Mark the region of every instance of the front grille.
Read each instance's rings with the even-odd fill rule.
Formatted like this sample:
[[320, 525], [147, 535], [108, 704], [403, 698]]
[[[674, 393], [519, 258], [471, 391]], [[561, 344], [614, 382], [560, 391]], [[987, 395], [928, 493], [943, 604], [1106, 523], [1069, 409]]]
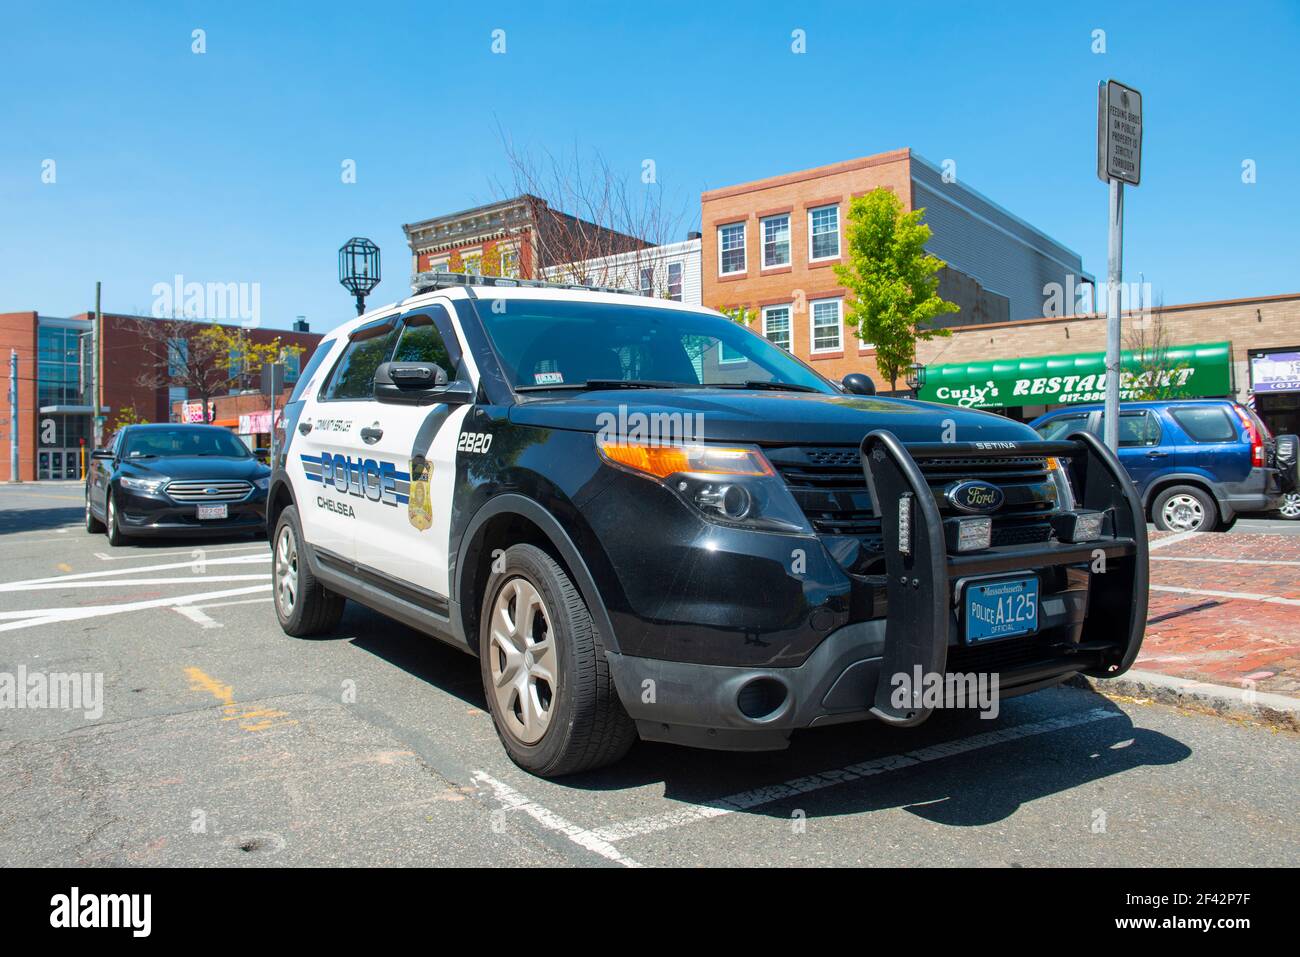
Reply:
[[248, 496], [254, 487], [250, 482], [243, 480], [213, 480], [207, 481], [186, 480], [170, 482], [165, 489], [168, 496], [178, 502], [200, 504], [237, 502]]
[[[815, 530], [821, 534], [857, 536], [870, 548], [879, 547], [882, 540], [879, 520], [874, 516], [857, 446], [788, 446], [764, 450]], [[976, 479], [998, 485], [1006, 496], [1003, 506], [994, 514], [993, 545], [1046, 543], [1050, 535], [1049, 515], [1055, 507], [1055, 489], [1051, 482], [1045, 457], [1020, 456], [1016, 457], [918, 458], [917, 463], [930, 486], [943, 516], [960, 514], [945, 500], [944, 489], [954, 482]]]

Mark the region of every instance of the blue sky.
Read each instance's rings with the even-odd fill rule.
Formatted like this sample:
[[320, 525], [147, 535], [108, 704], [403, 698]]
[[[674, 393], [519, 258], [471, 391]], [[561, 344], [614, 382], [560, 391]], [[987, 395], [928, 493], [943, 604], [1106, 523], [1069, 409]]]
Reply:
[[[0, 309], [67, 315], [91, 307], [95, 280], [103, 279], [105, 310], [149, 311], [154, 284], [182, 274], [188, 282], [259, 282], [263, 324], [284, 328], [300, 313], [322, 332], [353, 313], [337, 279], [336, 249], [351, 235], [369, 235], [384, 251], [386, 277], [370, 302], [397, 300], [407, 293], [410, 261], [400, 224], [491, 200], [507, 171], [496, 129], [532, 148], [597, 150], [635, 182], [646, 157], [655, 160], [660, 181], [698, 221], [700, 190], [907, 146], [937, 163], [953, 158], [959, 178], [1081, 253], [1088, 272], [1105, 275], [1106, 189], [1095, 177], [1095, 101], [1097, 80], [1112, 76], [1143, 91], [1146, 117], [1143, 184], [1127, 194], [1125, 280], [1146, 279], [1165, 304], [1300, 290], [1300, 3], [1038, 3], [842, 4], [467, 4], [440, 21], [441, 4], [319, 3], [6, 4], [0, 46]], [[191, 30], [206, 30], [207, 53], [191, 53]], [[506, 30], [506, 54], [490, 52], [492, 30]], [[806, 30], [807, 53], [789, 52], [795, 28]], [[340, 182], [345, 159], [356, 160], [357, 183]], [[56, 183], [40, 182], [46, 159], [56, 160]], [[1246, 159], [1256, 161], [1257, 183], [1240, 181]], [[1106, 30], [1106, 53], [1091, 52], [1095, 29]]]

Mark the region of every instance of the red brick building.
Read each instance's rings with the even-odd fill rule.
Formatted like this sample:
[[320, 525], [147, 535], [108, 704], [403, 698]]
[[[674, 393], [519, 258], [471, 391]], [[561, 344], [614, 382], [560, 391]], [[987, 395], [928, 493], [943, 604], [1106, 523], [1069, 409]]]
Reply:
[[[140, 334], [140, 323], [154, 321], [144, 317], [103, 313], [99, 376], [94, 375], [92, 338], [93, 314], [84, 313], [68, 318], [50, 317], [33, 311], [0, 314], [0, 388], [6, 413], [0, 417], [1, 480], [10, 480], [10, 422], [7, 405], [10, 349], [18, 354], [19, 476], [22, 480], [80, 478], [82, 450], [94, 444], [92, 383], [98, 382], [101, 413], [106, 419], [106, 431], [123, 410], [130, 408], [149, 421], [169, 421], [173, 402], [189, 397], [176, 387], [141, 383], [159, 370], [155, 344]], [[304, 352], [288, 361], [288, 372], [296, 379], [296, 367], [308, 357], [322, 337], [303, 328], [291, 331], [255, 328], [245, 330], [253, 342], [269, 343], [278, 338], [284, 345], [298, 346]], [[196, 321], [183, 324], [197, 332], [210, 323]]]

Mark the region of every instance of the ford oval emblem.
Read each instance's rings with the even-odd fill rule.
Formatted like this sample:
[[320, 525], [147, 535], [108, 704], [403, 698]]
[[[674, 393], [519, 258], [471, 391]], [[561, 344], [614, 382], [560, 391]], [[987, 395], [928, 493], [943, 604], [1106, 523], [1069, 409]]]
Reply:
[[219, 488], [209, 487], [203, 490], [205, 495], [212, 496], [218, 495], [220, 492]]
[[1004, 492], [997, 486], [986, 481], [970, 480], [950, 485], [945, 492], [946, 500], [957, 510], [970, 513], [990, 513], [995, 511], [1004, 503]]

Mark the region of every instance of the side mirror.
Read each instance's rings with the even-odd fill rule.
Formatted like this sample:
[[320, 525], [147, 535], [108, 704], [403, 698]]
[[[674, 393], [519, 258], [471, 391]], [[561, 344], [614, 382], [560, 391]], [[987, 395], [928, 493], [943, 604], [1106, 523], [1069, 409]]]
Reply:
[[263, 447], [254, 449], [253, 452], [254, 456], [261, 462], [265, 464], [270, 462], [271, 449]]
[[418, 405], [440, 403], [465, 404], [473, 401], [473, 390], [464, 382], [449, 382], [447, 372], [436, 364], [423, 362], [388, 362], [380, 365], [376, 370], [374, 378], [374, 393], [377, 400], [381, 402]]
[[111, 461], [114, 459], [114, 453], [109, 449], [97, 449], [93, 451], [91, 456], [92, 460]]
[[868, 375], [861, 373], [850, 373], [842, 378], [842, 387], [844, 392], [857, 395], [876, 395], [876, 389], [873, 381]]

